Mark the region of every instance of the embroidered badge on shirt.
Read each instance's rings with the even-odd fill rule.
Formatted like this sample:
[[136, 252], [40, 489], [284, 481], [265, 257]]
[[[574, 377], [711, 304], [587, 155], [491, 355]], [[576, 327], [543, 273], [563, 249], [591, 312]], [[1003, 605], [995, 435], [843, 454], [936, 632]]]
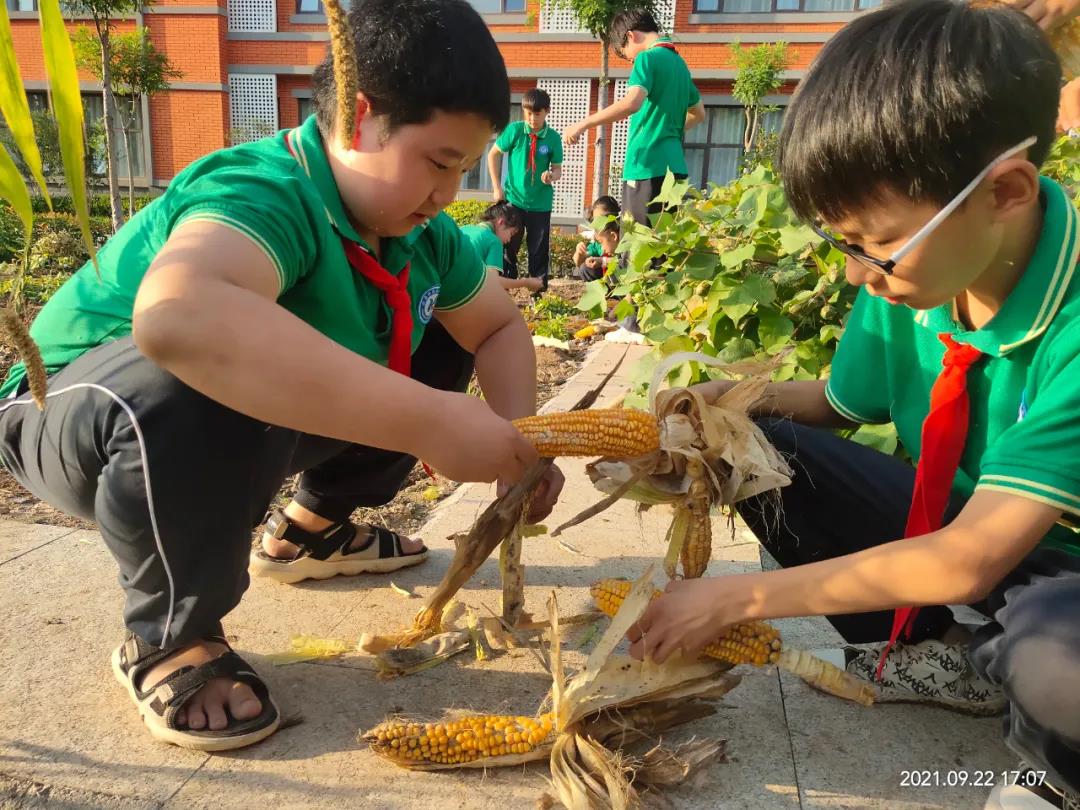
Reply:
[[426, 291], [421, 298], [417, 307], [418, 315], [422, 323], [426, 324], [431, 320], [441, 286], [435, 285]]

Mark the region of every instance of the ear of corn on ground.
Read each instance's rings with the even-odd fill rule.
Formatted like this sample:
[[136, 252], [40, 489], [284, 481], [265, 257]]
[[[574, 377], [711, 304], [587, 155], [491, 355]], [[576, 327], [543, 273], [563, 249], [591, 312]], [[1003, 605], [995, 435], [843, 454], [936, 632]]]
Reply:
[[551, 742], [555, 736], [553, 715], [549, 713], [534, 717], [499, 715], [471, 715], [436, 723], [420, 723], [398, 720], [384, 722], [366, 734], [365, 738], [380, 755], [405, 765], [432, 764], [466, 766], [483, 766], [486, 760], [509, 755], [527, 755]]
[[644, 411], [629, 409], [595, 409], [538, 415], [514, 420], [515, 427], [535, 446], [542, 457], [580, 456], [606, 456], [622, 458], [634, 458], [654, 452], [660, 448], [659, 426], [655, 417]]

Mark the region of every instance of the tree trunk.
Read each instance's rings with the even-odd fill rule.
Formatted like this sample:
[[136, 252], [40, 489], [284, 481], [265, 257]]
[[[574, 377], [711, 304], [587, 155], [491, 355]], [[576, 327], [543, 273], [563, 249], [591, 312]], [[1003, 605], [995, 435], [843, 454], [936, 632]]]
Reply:
[[753, 106], [747, 106], [743, 108], [746, 121], [746, 125], [744, 133], [744, 153], [749, 152], [751, 148], [753, 139], [753, 129], [754, 125]]
[[[594, 154], [593, 200], [607, 193], [608, 163], [606, 157], [606, 148], [605, 129], [614, 125], [607, 125], [599, 127]], [[598, 90], [598, 111], [608, 107], [609, 66], [608, 45], [606, 41], [601, 41], [601, 63]]]
[[131, 109], [129, 114], [121, 113], [121, 124], [124, 137], [126, 165], [127, 171], [128, 205], [127, 216], [129, 220], [134, 214], [134, 177], [132, 151], [131, 129], [135, 118], [135, 106], [138, 96], [130, 96]]
[[108, 28], [102, 29], [99, 25], [98, 29], [102, 53], [102, 67], [104, 130], [109, 195], [112, 224], [114, 232], [118, 230], [124, 222], [117, 176], [117, 156], [112, 132], [115, 113], [115, 99], [111, 85], [111, 49]]

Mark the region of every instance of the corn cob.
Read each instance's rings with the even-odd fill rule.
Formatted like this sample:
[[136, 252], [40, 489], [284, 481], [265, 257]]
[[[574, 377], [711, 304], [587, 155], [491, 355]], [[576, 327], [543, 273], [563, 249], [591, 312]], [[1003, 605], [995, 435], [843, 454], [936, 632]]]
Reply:
[[[733, 665], [747, 663], [759, 666], [774, 663], [778, 660], [782, 645], [778, 630], [764, 622], [751, 622], [728, 627], [717, 641], [705, 647], [704, 654]], [[629, 580], [605, 579], [593, 584], [591, 588], [592, 597], [600, 610], [610, 617], [616, 614], [632, 585]], [[660, 595], [661, 591], [655, 591], [654, 598]]]
[[[689, 486], [688, 497], [690, 514], [687, 535], [680, 555], [684, 577], [689, 578], [700, 578], [706, 570], [711, 554], [711, 524], [709, 513], [708, 485], [703, 477], [704, 472], [702, 468]], [[700, 469], [702, 464], [695, 461], [695, 465]]]
[[597, 334], [597, 327], [591, 323], [572, 333], [575, 339], [585, 339]]
[[[801, 650], [783, 650], [779, 632], [766, 622], [749, 622], [728, 628], [719, 640], [704, 648], [704, 654], [734, 665], [747, 663], [757, 666], [775, 664], [799, 677], [813, 687], [821, 691], [868, 706], [874, 702], [875, 692], [873, 687], [832, 664]], [[591, 585], [591, 594], [599, 609], [608, 616], [615, 615], [633, 584], [628, 580], [604, 579]], [[653, 599], [662, 593], [657, 590]]]
[[414, 766], [420, 764], [483, 766], [486, 760], [509, 755], [526, 755], [552, 741], [555, 736], [553, 715], [549, 713], [537, 717], [485, 715], [465, 716], [440, 723], [412, 723], [402, 720], [385, 721], [365, 735], [375, 752], [400, 764]]
[[341, 148], [349, 149], [352, 145], [355, 131], [356, 97], [359, 81], [355, 44], [346, 12], [341, 4], [340, 0], [326, 0], [324, 4], [331, 44], [336, 95], [336, 116]]
[[597, 409], [538, 415], [515, 420], [514, 425], [534, 445], [542, 457], [579, 456], [608, 456], [620, 458], [634, 458], [657, 451], [660, 445], [659, 427], [655, 417], [644, 411], [629, 409]]

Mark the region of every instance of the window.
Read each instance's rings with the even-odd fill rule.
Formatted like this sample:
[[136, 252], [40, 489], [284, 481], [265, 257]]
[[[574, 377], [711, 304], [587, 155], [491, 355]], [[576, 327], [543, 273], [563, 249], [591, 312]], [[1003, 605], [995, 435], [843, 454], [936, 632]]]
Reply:
[[298, 119], [300, 123], [303, 123], [310, 115], [314, 113], [314, 106], [312, 98], [297, 98], [298, 114]]
[[[121, 112], [117, 111], [114, 121], [113, 137], [117, 159], [117, 175], [124, 178], [128, 176], [127, 150], [129, 140], [132, 148], [132, 172], [136, 178], [145, 177], [145, 159], [142, 112], [142, 105], [137, 98], [133, 105], [130, 97], [116, 96], [117, 106], [123, 105], [124, 114], [133, 118], [127, 140], [121, 124]], [[101, 93], [82, 93], [85, 124], [91, 146], [90, 169], [94, 175], [102, 176], [107, 173], [107, 168], [103, 140], [94, 137], [95, 132], [100, 133], [103, 117], [104, 101]], [[100, 146], [94, 148], [95, 139], [99, 141]]]
[[526, 4], [525, 0], [470, 0], [471, 5], [481, 14], [522, 13], [526, 12]]
[[[297, 14], [317, 14], [321, 15], [325, 13], [322, 0], [297, 0]], [[345, 10], [349, 10], [350, 0], [342, 0], [342, 5]]]
[[5, 0], [8, 11], [15, 12], [34, 12], [38, 10], [37, 0]]
[[[696, 187], [704, 189], [710, 181], [722, 186], [737, 178], [743, 151], [743, 139], [745, 127], [745, 114], [742, 106], [708, 106], [706, 120], [685, 134], [684, 147], [688, 169], [689, 179]], [[765, 113], [761, 122], [762, 132], [778, 133], [782, 122], [783, 110]]]
[[[489, 142], [479, 162], [462, 177], [461, 190], [468, 191], [491, 192], [492, 188], [487, 162], [491, 147], [494, 143], [495, 136]], [[510, 118], [511, 122], [520, 121], [522, 118], [520, 102], [511, 104]], [[502, 164], [504, 178], [506, 169], [506, 162], [505, 155]]]
[[851, 12], [864, 10], [881, 5], [882, 0], [694, 0], [694, 13], [760, 13], [783, 12]]

